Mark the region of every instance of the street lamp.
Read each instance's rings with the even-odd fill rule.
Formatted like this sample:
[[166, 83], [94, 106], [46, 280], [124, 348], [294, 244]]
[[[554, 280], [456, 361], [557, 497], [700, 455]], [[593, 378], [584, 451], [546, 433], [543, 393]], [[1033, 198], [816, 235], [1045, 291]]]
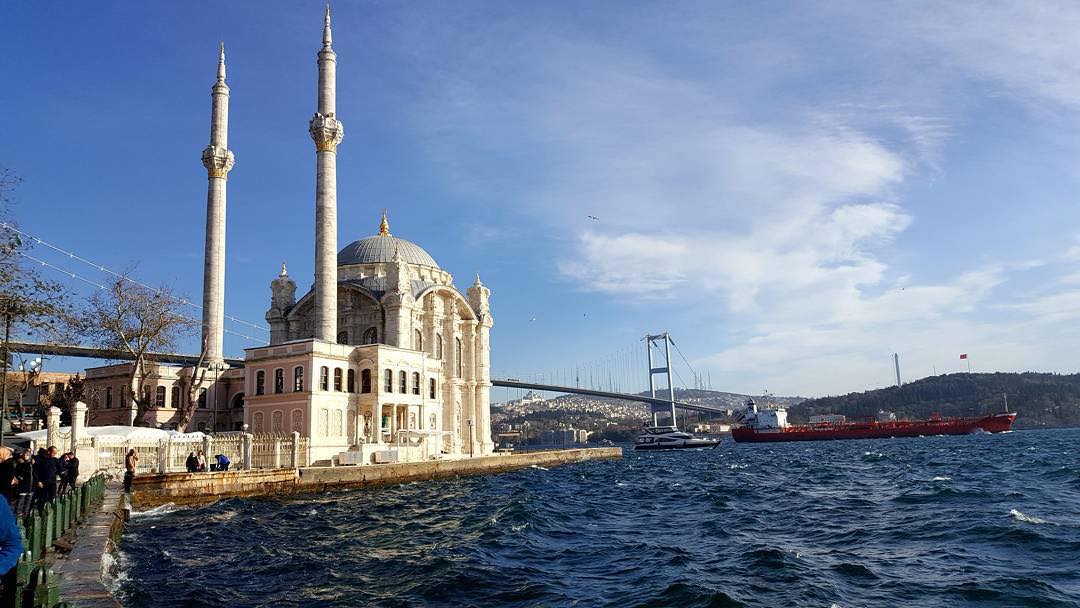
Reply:
[[469, 427], [469, 439], [470, 455], [470, 459], [474, 455], [473, 451], [474, 451], [475, 438], [473, 434], [473, 423], [472, 419], [467, 419], [467, 423]]

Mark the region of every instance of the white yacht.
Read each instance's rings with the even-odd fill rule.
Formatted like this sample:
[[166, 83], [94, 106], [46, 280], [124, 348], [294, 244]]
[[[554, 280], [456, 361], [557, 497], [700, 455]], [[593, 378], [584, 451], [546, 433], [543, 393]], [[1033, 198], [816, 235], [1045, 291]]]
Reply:
[[720, 440], [702, 439], [696, 439], [691, 434], [679, 431], [676, 426], [660, 426], [650, 427], [644, 427], [635, 444], [635, 450], [662, 450], [703, 448], [710, 447], [714, 448], [720, 444]]

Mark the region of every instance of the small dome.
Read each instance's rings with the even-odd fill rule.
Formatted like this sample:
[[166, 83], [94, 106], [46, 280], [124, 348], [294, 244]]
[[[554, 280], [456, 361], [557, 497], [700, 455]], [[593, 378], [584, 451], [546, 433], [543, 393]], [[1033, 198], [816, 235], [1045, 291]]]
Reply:
[[338, 252], [337, 262], [339, 266], [358, 264], [383, 263], [392, 261], [396, 249], [405, 263], [430, 267], [439, 268], [438, 264], [424, 249], [412, 242], [386, 234], [379, 234], [352, 242]]

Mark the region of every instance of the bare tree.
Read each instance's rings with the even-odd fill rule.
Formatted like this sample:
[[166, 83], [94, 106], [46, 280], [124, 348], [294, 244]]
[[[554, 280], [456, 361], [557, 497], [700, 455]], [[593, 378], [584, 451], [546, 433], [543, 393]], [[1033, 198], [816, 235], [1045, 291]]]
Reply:
[[131, 360], [129, 388], [131, 398], [136, 410], [132, 425], [140, 426], [153, 402], [149, 381], [156, 365], [148, 359], [148, 354], [172, 350], [180, 337], [199, 326], [198, 322], [183, 316], [180, 311], [180, 301], [166, 285], [156, 290], [146, 288], [122, 278], [118, 278], [102, 290], [94, 293], [89, 300], [82, 328], [88, 337], [102, 347], [126, 352]]
[[207, 343], [204, 337], [200, 351], [200, 356], [196, 364], [190, 370], [190, 375], [187, 381], [186, 401], [179, 404], [178, 419], [175, 428], [180, 432], [186, 432], [188, 425], [192, 419], [199, 400], [201, 390], [206, 388], [206, 378], [210, 368], [204, 364], [207, 350]]

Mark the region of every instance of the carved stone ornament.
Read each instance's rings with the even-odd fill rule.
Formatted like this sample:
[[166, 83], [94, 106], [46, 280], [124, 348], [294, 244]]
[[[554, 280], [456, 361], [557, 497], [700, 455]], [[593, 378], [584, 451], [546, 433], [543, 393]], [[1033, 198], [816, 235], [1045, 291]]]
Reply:
[[325, 116], [317, 112], [311, 120], [309, 124], [309, 132], [315, 144], [317, 151], [328, 151], [335, 152], [338, 145], [342, 140], [344, 135], [344, 129], [343, 124], [331, 115]]
[[227, 178], [227, 173], [233, 168], [235, 162], [233, 153], [226, 149], [211, 145], [202, 152], [202, 161], [208, 172], [209, 177]]

